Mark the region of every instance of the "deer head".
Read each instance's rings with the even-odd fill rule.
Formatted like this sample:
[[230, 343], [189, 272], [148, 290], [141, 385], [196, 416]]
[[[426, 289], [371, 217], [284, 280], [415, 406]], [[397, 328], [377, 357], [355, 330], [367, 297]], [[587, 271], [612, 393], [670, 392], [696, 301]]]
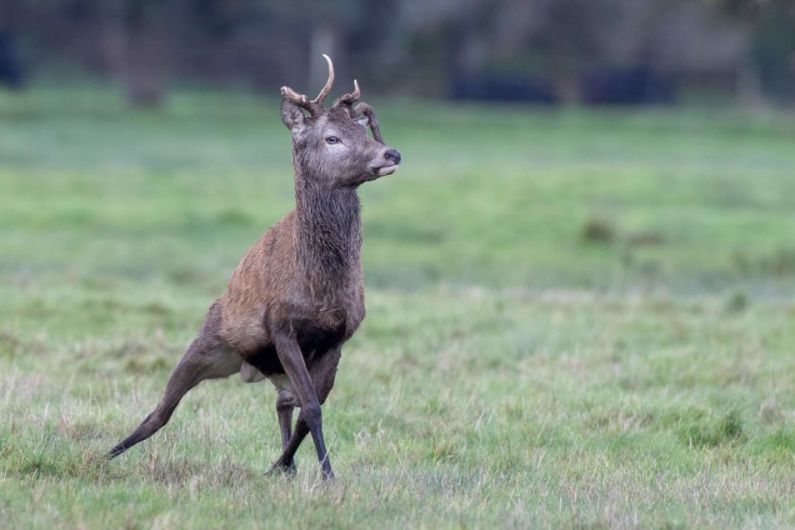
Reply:
[[[292, 134], [294, 163], [299, 174], [305, 179], [310, 179], [319, 184], [331, 187], [351, 187], [393, 173], [400, 164], [401, 154], [384, 143], [376, 116], [372, 108], [360, 100], [361, 93], [357, 81], [354, 79], [354, 91], [338, 98], [329, 109], [323, 109], [323, 102], [333, 86], [334, 70], [332, 60], [324, 54], [329, 73], [327, 81], [316, 98], [311, 100], [305, 95], [297, 93], [287, 86], [282, 87], [281, 118]], [[372, 140], [367, 134], [367, 126], [372, 132]]]

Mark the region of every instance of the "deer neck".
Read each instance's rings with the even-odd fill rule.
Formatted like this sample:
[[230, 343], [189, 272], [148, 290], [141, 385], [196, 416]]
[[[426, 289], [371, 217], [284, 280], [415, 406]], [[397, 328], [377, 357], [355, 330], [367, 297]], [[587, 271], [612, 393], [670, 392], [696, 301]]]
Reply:
[[359, 271], [361, 240], [360, 202], [355, 187], [332, 187], [319, 183], [314, 179], [305, 175], [296, 167], [296, 214], [297, 256], [299, 266], [307, 276], [314, 291], [344, 284]]

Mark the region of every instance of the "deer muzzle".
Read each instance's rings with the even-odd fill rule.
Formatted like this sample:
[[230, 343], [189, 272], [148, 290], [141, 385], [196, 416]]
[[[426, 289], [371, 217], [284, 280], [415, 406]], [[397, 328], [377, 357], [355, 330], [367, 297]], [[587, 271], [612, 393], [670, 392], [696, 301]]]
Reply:
[[384, 164], [372, 168], [374, 174], [380, 177], [392, 174], [396, 171], [401, 161], [401, 155], [398, 150], [391, 148], [384, 152], [383, 158]]

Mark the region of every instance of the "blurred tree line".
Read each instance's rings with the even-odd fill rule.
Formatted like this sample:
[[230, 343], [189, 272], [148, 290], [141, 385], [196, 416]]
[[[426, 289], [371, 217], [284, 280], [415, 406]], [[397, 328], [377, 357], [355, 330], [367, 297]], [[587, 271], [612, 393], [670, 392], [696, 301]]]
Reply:
[[175, 80], [237, 84], [273, 91], [286, 82], [298, 87], [318, 87], [325, 75], [320, 52], [330, 53], [340, 71], [355, 72], [368, 91], [382, 90], [427, 96], [508, 93], [515, 87], [554, 100], [589, 100], [586, 92], [633, 80], [665, 88], [666, 84], [732, 92], [747, 100], [791, 98], [795, 88], [795, 1], [789, 0], [296, 0], [288, 2], [277, 0], [0, 0], [0, 77], [21, 83], [25, 73], [72, 74], [76, 72], [111, 77], [123, 85], [131, 103], [154, 106]]

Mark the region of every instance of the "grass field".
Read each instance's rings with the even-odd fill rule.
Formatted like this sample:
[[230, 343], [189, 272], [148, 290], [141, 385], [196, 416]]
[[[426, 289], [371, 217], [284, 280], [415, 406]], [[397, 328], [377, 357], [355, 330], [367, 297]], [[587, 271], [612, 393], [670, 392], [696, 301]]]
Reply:
[[0, 99], [0, 528], [561, 528], [795, 527], [795, 121], [790, 113], [712, 109], [599, 111], [447, 106], [373, 99], [387, 140], [404, 154], [401, 172], [363, 188], [368, 317], [345, 350], [337, 383], [324, 411], [326, 437], [338, 480], [320, 482], [311, 444], [303, 444], [295, 478], [262, 476], [280, 449], [271, 385], [243, 385], [237, 378], [204, 384], [189, 394], [163, 432], [108, 465], [101, 456], [155, 406], [170, 371], [246, 247], [293, 205], [288, 134], [278, 119], [278, 102], [241, 95], [177, 92], [161, 113], [132, 113], [110, 91], [98, 88], [39, 90]]

